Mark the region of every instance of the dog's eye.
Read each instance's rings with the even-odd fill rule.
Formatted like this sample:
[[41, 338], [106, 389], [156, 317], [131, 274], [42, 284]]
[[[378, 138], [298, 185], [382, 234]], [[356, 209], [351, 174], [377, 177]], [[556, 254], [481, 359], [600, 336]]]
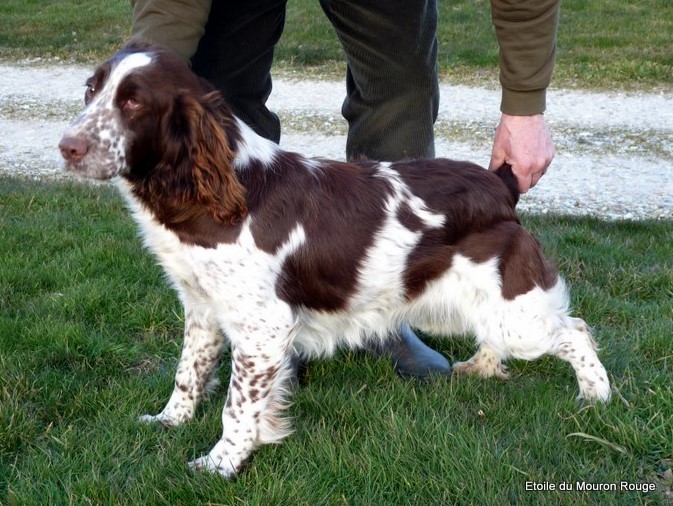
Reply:
[[142, 108], [142, 104], [134, 98], [127, 98], [122, 104], [122, 108], [124, 111], [128, 111], [133, 112], [140, 110]]
[[85, 104], [89, 103], [96, 92], [96, 89], [93, 83], [86, 82], [85, 87], [86, 85], [85, 95], [84, 100], [85, 98]]

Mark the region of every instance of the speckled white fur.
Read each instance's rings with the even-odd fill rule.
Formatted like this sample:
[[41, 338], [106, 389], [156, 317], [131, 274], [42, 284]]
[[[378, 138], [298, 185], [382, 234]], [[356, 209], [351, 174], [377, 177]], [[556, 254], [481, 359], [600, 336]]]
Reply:
[[88, 166], [96, 169], [95, 173], [88, 169], [87, 177], [99, 179], [108, 179], [122, 174], [127, 170], [126, 155], [128, 136], [124, 134], [125, 128], [121, 120], [120, 110], [115, 105], [116, 92], [121, 81], [134, 70], [150, 64], [152, 60], [151, 55], [144, 53], [135, 53], [125, 57], [113, 69], [102, 90], [96, 94], [91, 102], [68, 128], [63, 137], [71, 137], [84, 136], [92, 140], [87, 155]]

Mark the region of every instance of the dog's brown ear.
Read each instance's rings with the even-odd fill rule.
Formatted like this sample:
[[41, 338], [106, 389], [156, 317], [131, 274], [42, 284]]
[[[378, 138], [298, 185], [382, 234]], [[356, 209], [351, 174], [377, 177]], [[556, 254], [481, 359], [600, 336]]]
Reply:
[[225, 132], [224, 124], [232, 118], [224, 117], [217, 106], [220, 100], [218, 92], [212, 92], [199, 99], [187, 94], [181, 97], [181, 112], [188, 123], [189, 147], [189, 156], [196, 199], [201, 205], [205, 206], [209, 213], [216, 221], [227, 224], [237, 224], [247, 215], [246, 191], [236, 177], [233, 167], [234, 153]]

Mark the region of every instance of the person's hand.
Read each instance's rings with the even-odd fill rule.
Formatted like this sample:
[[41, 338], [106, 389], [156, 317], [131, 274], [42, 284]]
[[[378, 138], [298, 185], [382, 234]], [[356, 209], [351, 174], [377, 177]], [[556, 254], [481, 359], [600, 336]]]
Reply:
[[489, 169], [494, 170], [506, 163], [512, 166], [512, 170], [518, 181], [519, 189], [523, 194], [535, 185], [546, 171], [554, 156], [554, 145], [543, 115], [539, 114], [531, 116], [514, 116], [503, 113], [496, 131]]

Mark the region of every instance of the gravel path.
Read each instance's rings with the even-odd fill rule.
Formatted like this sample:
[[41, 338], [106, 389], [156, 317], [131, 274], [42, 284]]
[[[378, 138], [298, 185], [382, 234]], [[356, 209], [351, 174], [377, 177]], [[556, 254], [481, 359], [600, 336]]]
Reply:
[[[557, 147], [557, 155], [548, 173], [535, 188], [521, 198], [520, 209], [538, 213], [559, 213], [597, 216], [609, 219], [673, 219], [673, 94], [597, 93], [553, 89], [549, 94], [547, 115]], [[85, 80], [91, 72], [89, 68], [62, 66], [0, 65], [0, 173], [40, 179], [66, 178], [56, 145], [64, 128], [81, 108]], [[335, 82], [276, 79], [269, 106], [281, 115], [284, 129], [281, 144], [287, 149], [307, 154], [344, 159], [346, 124], [340, 114], [345, 84]], [[499, 90], [444, 85], [440, 88], [442, 97], [437, 125], [437, 155], [488, 164], [493, 131], [498, 120]]]

